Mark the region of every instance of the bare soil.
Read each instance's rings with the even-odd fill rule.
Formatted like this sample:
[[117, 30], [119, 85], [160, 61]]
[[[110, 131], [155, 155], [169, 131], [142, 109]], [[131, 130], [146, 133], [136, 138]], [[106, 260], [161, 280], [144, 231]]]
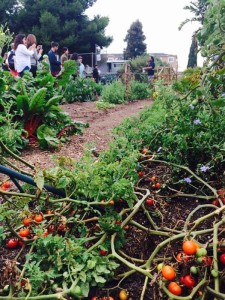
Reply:
[[74, 159], [76, 162], [83, 154], [88, 145], [91, 145], [98, 152], [107, 149], [110, 141], [112, 140], [112, 135], [111, 133], [113, 128], [118, 125], [126, 118], [138, 115], [142, 109], [151, 105], [152, 101], [148, 99], [144, 100], [140, 100], [117, 106], [111, 109], [105, 110], [100, 110], [96, 108], [96, 104], [93, 102], [87, 102], [66, 104], [61, 107], [70, 115], [72, 119], [86, 123], [89, 123], [89, 128], [84, 129], [83, 135], [74, 135], [70, 137], [70, 141], [66, 144], [62, 145], [59, 149], [48, 151], [44, 151], [39, 148], [38, 145], [32, 145], [27, 147], [22, 154], [22, 158], [32, 164], [34, 164], [40, 168], [50, 168], [53, 164], [52, 156], [56, 157], [65, 156]]

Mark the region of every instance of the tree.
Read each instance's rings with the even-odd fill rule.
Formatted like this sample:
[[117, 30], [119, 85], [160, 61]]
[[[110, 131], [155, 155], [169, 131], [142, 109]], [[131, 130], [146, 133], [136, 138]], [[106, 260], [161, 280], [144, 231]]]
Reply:
[[[207, 10], [208, 2], [208, 0], [198, 0], [195, 2], [190, 2], [190, 5], [184, 7], [185, 10], [189, 10], [190, 12], [194, 14], [194, 17], [190, 19], [187, 19], [180, 24], [179, 29], [180, 31], [184, 25], [190, 22], [199, 22], [202, 26], [204, 21], [204, 16]], [[196, 38], [197, 32], [201, 29], [199, 29], [193, 33], [192, 43], [190, 48], [188, 62], [188, 66], [186, 67], [192, 67], [197, 66], [197, 56], [198, 42]]]
[[197, 66], [197, 57], [198, 47], [198, 43], [195, 35], [193, 35], [192, 39], [192, 43], [190, 48], [188, 62], [187, 68], [193, 68]]
[[182, 22], [179, 27], [179, 30], [181, 30], [184, 25], [190, 22], [198, 22], [202, 25], [204, 21], [204, 16], [207, 9], [208, 3], [209, 0], [198, 0], [195, 2], [190, 2], [190, 5], [184, 7], [185, 10], [189, 10], [190, 12], [194, 14], [194, 17], [190, 19], [189, 18]]
[[45, 50], [49, 49], [51, 41], [55, 41], [59, 42], [61, 46], [67, 46], [70, 50], [70, 52], [95, 52], [95, 44], [106, 47], [112, 42], [112, 37], [105, 36], [105, 28], [109, 22], [109, 18], [97, 16], [91, 20], [84, 14], [85, 10], [93, 5], [97, 0], [34, 0], [20, 0], [20, 5], [18, 9], [8, 15], [8, 21], [10, 25], [10, 29], [16, 34], [21, 32], [26, 33], [31, 33], [35, 34], [39, 43], [43, 44]]
[[137, 57], [146, 53], [146, 45], [144, 42], [144, 41], [146, 38], [144, 34], [143, 33], [142, 27], [142, 23], [138, 20], [131, 24], [130, 28], [127, 32], [127, 34], [124, 40], [126, 43], [127, 41], [127, 46], [124, 52], [124, 55], [126, 59], [132, 59]]

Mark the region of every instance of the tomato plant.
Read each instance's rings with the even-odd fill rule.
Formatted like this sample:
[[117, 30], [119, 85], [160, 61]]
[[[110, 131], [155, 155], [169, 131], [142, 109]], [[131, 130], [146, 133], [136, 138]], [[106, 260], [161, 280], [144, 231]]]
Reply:
[[7, 247], [11, 249], [15, 248], [15, 246], [16, 248], [18, 244], [18, 240], [16, 239], [9, 239], [9, 241], [7, 243]]
[[182, 291], [182, 288], [175, 282], [170, 282], [168, 286], [168, 290], [173, 294], [178, 296], [181, 295]]
[[173, 280], [175, 278], [176, 274], [173, 268], [173, 267], [166, 265], [162, 267], [162, 275], [165, 279], [169, 280]]
[[188, 240], [184, 242], [182, 246], [183, 252], [186, 254], [191, 255], [195, 254], [197, 250], [197, 246], [195, 242], [190, 240]]
[[26, 237], [30, 234], [30, 230], [27, 228], [22, 228], [21, 230], [20, 228], [19, 235], [22, 237]]

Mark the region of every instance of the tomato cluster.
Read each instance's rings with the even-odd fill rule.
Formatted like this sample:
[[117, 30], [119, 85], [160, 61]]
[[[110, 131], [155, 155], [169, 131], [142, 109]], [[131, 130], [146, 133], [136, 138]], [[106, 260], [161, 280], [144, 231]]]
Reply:
[[[157, 267], [158, 271], [161, 272], [163, 278], [168, 281], [171, 281], [167, 287], [169, 291], [173, 294], [178, 296], [183, 293], [183, 286], [186, 290], [193, 289], [198, 283], [198, 277], [201, 273], [199, 271], [199, 267], [201, 271], [201, 266], [206, 267], [211, 266], [213, 261], [211, 257], [208, 256], [207, 249], [203, 247], [201, 247], [199, 243], [194, 240], [185, 240], [182, 245], [182, 250], [184, 251], [178, 253], [175, 258], [180, 267], [184, 266], [182, 273], [183, 273], [179, 280], [176, 276], [176, 272], [173, 266], [160, 264]], [[219, 257], [220, 262], [225, 265], [225, 253], [222, 253]], [[213, 272], [216, 270], [212, 270], [210, 274], [214, 277], [218, 276], [218, 272]], [[194, 263], [201, 264], [197, 268]], [[177, 281], [174, 280], [177, 279]]]

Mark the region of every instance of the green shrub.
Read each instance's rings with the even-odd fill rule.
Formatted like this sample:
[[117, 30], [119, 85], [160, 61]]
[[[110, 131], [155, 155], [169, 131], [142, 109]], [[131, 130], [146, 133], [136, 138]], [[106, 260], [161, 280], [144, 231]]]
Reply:
[[150, 97], [152, 92], [148, 83], [145, 83], [133, 80], [132, 82], [131, 80], [131, 93], [129, 101], [130, 100], [137, 100], [146, 99]]
[[93, 80], [89, 78], [82, 78], [78, 77], [74, 80], [71, 80], [67, 85], [64, 94], [64, 98], [68, 103], [77, 102], [94, 101], [98, 98], [96, 97], [101, 94], [102, 86], [98, 84]]
[[125, 102], [125, 87], [122, 83], [121, 81], [115, 81], [108, 85], [106, 85], [104, 86], [102, 91], [101, 98], [102, 101], [111, 103], [116, 104], [120, 104]]

